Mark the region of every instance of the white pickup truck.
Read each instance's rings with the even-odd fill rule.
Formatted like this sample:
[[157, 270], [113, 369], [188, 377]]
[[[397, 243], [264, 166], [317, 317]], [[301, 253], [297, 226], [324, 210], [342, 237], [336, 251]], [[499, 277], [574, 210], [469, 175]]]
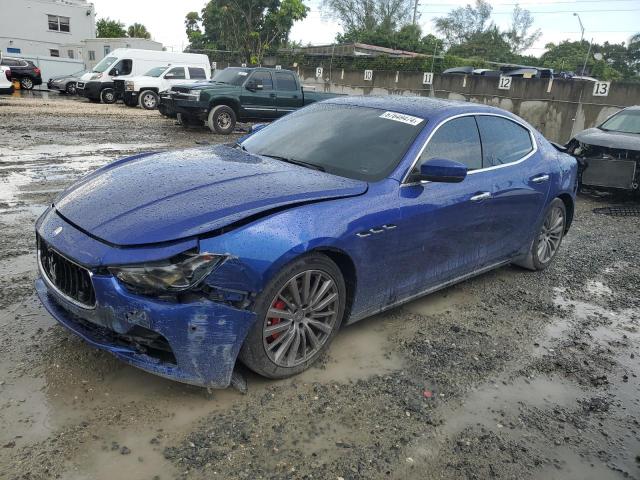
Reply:
[[170, 65], [153, 68], [143, 75], [120, 79], [116, 77], [113, 82], [117, 98], [122, 98], [125, 104], [132, 107], [139, 105], [144, 109], [153, 110], [159, 106], [160, 93], [170, 90], [172, 86], [187, 84], [210, 79], [211, 73], [209, 68], [205, 68], [201, 65]]

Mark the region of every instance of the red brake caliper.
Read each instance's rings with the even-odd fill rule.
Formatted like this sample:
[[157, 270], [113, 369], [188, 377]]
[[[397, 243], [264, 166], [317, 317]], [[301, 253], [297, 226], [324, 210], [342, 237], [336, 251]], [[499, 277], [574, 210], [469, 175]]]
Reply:
[[[284, 310], [286, 306], [285, 301], [278, 299], [273, 303], [272, 308], [279, 310]], [[269, 318], [267, 324], [269, 326], [275, 325], [280, 323], [282, 319], [280, 318]], [[272, 334], [268, 338], [268, 342], [270, 343], [277, 339], [281, 334], [280, 332]]]

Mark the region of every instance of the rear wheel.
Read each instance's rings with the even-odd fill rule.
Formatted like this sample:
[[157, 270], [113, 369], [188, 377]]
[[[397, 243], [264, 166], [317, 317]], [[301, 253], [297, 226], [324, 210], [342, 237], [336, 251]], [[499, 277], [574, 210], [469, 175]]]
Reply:
[[345, 283], [340, 271], [333, 261], [321, 254], [314, 253], [305, 256], [291, 263], [272, 279], [267, 286], [257, 297], [254, 309], [257, 319], [246, 339], [240, 354], [242, 362], [257, 373], [270, 378], [283, 378], [302, 372], [310, 366], [325, 352], [340, 326], [344, 314], [346, 295]]
[[32, 79], [28, 77], [22, 77], [20, 81], [21, 88], [26, 90], [30, 90], [34, 88], [34, 84]]
[[224, 134], [229, 134], [233, 132], [236, 124], [236, 116], [234, 110], [228, 106], [224, 105], [217, 105], [209, 112], [208, 121], [208, 126], [213, 133]]
[[105, 88], [101, 91], [100, 95], [100, 99], [103, 103], [108, 104], [112, 104], [116, 102], [116, 97], [115, 90], [112, 88]]
[[158, 106], [159, 101], [159, 97], [157, 93], [151, 90], [146, 90], [141, 92], [139, 101], [141, 107], [147, 110], [155, 110]]
[[525, 259], [517, 264], [526, 268], [533, 270], [542, 270], [548, 267], [551, 263], [559, 250], [565, 233], [567, 219], [565, 203], [559, 198], [555, 198], [548, 207], [545, 213], [543, 222], [532, 243], [530, 251]]

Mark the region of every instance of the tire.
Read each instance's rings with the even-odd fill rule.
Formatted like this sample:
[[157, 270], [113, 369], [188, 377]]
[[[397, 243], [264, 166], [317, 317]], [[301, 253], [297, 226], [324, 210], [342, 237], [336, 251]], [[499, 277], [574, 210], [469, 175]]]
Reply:
[[117, 99], [114, 88], [104, 88], [100, 93], [100, 99], [103, 103], [108, 104], [114, 104]]
[[232, 133], [236, 124], [236, 115], [233, 109], [225, 105], [217, 105], [209, 112], [207, 124], [210, 130], [214, 133], [226, 135]]
[[71, 95], [75, 95], [76, 93], [76, 83], [74, 82], [69, 82], [66, 86], [65, 90], [67, 94]]
[[157, 93], [151, 90], [145, 90], [140, 93], [139, 98], [139, 103], [142, 108], [146, 110], [154, 110], [158, 108], [159, 101], [159, 97]]
[[34, 88], [34, 84], [33, 80], [29, 77], [24, 77], [20, 79], [20, 84], [22, 89], [28, 90], [32, 90]]
[[[311, 253], [292, 262], [286, 266], [274, 277], [257, 297], [254, 306], [257, 319], [249, 332], [241, 349], [239, 358], [249, 368], [255, 372], [266, 377], [275, 379], [288, 377], [304, 371], [320, 358], [327, 349], [340, 327], [344, 316], [346, 297], [346, 288], [342, 274], [334, 262], [324, 255], [317, 253]], [[298, 288], [299, 301], [297, 303], [292, 289], [293, 281]], [[269, 317], [269, 312], [280, 311], [283, 317]], [[270, 336], [267, 328], [274, 330]], [[305, 293], [305, 283], [309, 286]]]
[[539, 271], [546, 269], [552, 262], [560, 248], [565, 233], [567, 220], [566, 207], [563, 201], [559, 198], [555, 198], [549, 205], [546, 210], [541, 224], [533, 240], [530, 250], [525, 259], [514, 263], [527, 269]]

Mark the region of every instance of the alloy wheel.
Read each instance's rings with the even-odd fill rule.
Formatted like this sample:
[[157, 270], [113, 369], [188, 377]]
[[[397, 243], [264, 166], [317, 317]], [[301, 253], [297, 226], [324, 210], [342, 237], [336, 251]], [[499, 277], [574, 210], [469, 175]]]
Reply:
[[330, 337], [336, 323], [340, 301], [337, 285], [332, 277], [320, 270], [308, 270], [298, 274], [286, 282], [272, 301], [263, 323], [263, 345], [270, 360], [280, 367], [294, 367], [309, 360], [320, 350]]
[[32, 80], [30, 78], [26, 77], [21, 80], [21, 84], [23, 88], [28, 90], [32, 89], [34, 85]]
[[564, 231], [565, 224], [564, 211], [558, 206], [554, 206], [547, 214], [539, 234], [538, 241], [537, 252], [538, 260], [544, 264], [548, 263], [556, 253], [560, 245]]
[[230, 114], [226, 112], [222, 112], [217, 116], [216, 123], [219, 128], [223, 130], [224, 130], [228, 129], [231, 125], [232, 124], [232, 120]]
[[143, 99], [143, 102], [145, 106], [149, 109], [154, 109], [156, 106], [156, 100], [154, 95], [152, 94], [146, 94]]

